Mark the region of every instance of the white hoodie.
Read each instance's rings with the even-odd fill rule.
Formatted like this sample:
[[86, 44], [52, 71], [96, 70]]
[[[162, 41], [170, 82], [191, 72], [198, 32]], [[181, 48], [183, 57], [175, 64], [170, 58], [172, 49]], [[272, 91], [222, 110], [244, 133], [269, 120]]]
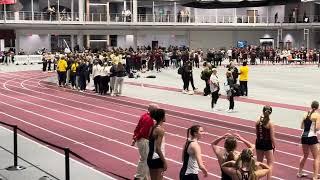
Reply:
[[101, 75], [100, 71], [101, 67], [98, 63], [97, 65], [93, 65], [92, 71], [92, 75], [94, 79], [95, 77]]

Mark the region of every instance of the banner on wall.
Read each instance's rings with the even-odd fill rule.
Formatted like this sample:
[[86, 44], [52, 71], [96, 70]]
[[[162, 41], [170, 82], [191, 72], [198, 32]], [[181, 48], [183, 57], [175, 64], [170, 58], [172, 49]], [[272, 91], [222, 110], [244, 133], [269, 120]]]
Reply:
[[15, 4], [16, 2], [16, 0], [0, 0], [0, 4]]
[[5, 42], [4, 39], [0, 39], [0, 51], [4, 51], [5, 49], [4, 50], [5, 46]]

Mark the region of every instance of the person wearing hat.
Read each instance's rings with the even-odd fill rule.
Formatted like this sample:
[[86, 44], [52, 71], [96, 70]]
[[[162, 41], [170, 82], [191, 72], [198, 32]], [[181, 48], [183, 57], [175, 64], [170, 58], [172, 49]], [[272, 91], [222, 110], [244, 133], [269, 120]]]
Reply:
[[256, 137], [257, 137], [255, 145], [256, 145], [256, 149], [257, 159], [258, 162], [263, 162], [264, 157], [266, 157], [268, 166], [270, 167], [269, 172], [266, 179], [270, 180], [272, 175], [272, 170], [274, 161], [275, 141], [275, 132], [273, 123], [271, 123], [270, 116], [272, 112], [272, 107], [268, 106], [264, 106], [263, 109], [263, 115], [260, 116], [256, 123]]

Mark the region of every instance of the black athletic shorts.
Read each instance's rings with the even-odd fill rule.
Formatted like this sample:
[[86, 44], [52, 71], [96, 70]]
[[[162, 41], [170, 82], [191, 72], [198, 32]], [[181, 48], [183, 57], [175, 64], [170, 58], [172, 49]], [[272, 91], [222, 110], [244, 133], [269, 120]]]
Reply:
[[160, 158], [156, 159], [148, 159], [147, 162], [149, 169], [160, 169], [164, 168], [164, 164]]
[[312, 145], [317, 144], [318, 143], [318, 139], [317, 136], [313, 136], [311, 137], [302, 137], [301, 140], [301, 144]]
[[264, 141], [260, 141], [256, 140], [256, 149], [259, 150], [266, 151], [273, 150], [273, 146], [271, 140]]
[[196, 174], [187, 174], [189, 175], [184, 175], [181, 180], [199, 180], [198, 175]]

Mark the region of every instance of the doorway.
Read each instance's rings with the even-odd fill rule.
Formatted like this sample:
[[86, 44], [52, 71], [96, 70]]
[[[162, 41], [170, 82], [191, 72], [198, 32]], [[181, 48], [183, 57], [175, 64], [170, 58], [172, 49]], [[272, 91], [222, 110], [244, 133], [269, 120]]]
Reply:
[[157, 49], [158, 47], [158, 41], [152, 41], [152, 49]]

